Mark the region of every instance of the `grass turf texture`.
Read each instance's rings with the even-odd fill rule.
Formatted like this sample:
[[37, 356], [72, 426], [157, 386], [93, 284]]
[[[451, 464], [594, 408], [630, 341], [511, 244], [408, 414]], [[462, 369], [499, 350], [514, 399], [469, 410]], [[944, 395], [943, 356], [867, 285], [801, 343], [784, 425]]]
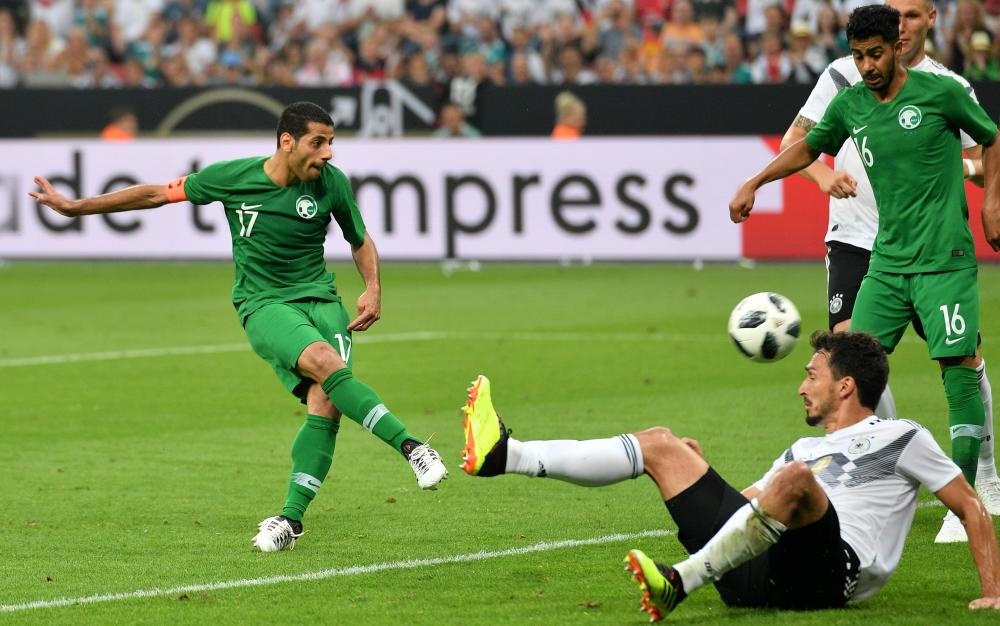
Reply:
[[[3, 453], [0, 457], [1, 604], [313, 572], [326, 569], [508, 549], [548, 541], [674, 528], [648, 478], [596, 490], [517, 476], [473, 480], [458, 469], [462, 438], [459, 411], [468, 381], [481, 371], [492, 378], [496, 403], [519, 439], [601, 437], [660, 424], [701, 440], [710, 462], [740, 488], [761, 475], [794, 438], [819, 433], [804, 426], [797, 389], [809, 351], [803, 344], [779, 364], [754, 364], [739, 356], [724, 331], [730, 308], [747, 293], [773, 289], [791, 298], [802, 312], [804, 332], [826, 326], [824, 271], [821, 263], [763, 265], [751, 270], [728, 265], [616, 265], [561, 268], [551, 265], [490, 265], [446, 277], [437, 265], [386, 265], [383, 278], [383, 320], [368, 333], [373, 338], [432, 331], [452, 334], [408, 341], [356, 343], [355, 370], [418, 435], [431, 435], [452, 473], [438, 492], [420, 492], [406, 463], [382, 443], [345, 419], [330, 476], [304, 520], [307, 533], [293, 552], [254, 553], [249, 541], [259, 520], [280, 510], [288, 477], [290, 444], [303, 412], [249, 348], [217, 353], [10, 366], [11, 358], [241, 343], [246, 340], [227, 299], [232, 270], [228, 264], [15, 264], [0, 267], [0, 390], [3, 401]], [[668, 563], [684, 556], [674, 536], [563, 549], [481, 561], [271, 585], [0, 614], [0, 622], [60, 624], [318, 622], [348, 624], [643, 623], [638, 593], [620, 564], [626, 550], [635, 546]], [[881, 594], [848, 610], [801, 614], [727, 609], [710, 587], [688, 599], [674, 617], [692, 623], [740, 622], [753, 624], [996, 623], [996, 612], [975, 614], [964, 608], [980, 589], [967, 547], [932, 544], [944, 509], [920, 508], [898, 572]], [[924, 422], [947, 449], [946, 404], [937, 368], [911, 331], [891, 361], [893, 389], [901, 414]], [[980, 274], [986, 355], [995, 384], [1000, 381], [999, 267], [985, 267]], [[338, 282], [351, 311], [360, 286], [353, 267], [337, 264]]]

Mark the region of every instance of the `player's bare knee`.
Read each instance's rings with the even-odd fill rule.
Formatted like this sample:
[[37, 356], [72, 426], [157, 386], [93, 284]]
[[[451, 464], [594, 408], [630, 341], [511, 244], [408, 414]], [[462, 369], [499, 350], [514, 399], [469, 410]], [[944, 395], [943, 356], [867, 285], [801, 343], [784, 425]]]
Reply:
[[679, 444], [683, 445], [670, 429], [665, 427], [655, 427], [639, 432], [634, 435], [639, 442], [645, 458], [659, 457], [669, 452], [672, 446]]
[[811, 470], [804, 462], [796, 461], [786, 465], [778, 470], [768, 483], [767, 489], [772, 495], [788, 502], [794, 502], [802, 499], [810, 490], [814, 483], [814, 478]]
[[317, 382], [321, 382], [332, 373], [347, 366], [339, 354], [328, 342], [315, 342], [307, 347], [299, 357], [297, 365], [299, 371]]

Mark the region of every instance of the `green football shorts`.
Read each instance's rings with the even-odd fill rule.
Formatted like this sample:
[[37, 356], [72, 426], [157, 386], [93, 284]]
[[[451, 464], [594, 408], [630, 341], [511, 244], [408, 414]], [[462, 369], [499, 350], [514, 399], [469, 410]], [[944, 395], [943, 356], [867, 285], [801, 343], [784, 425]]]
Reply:
[[270, 364], [286, 389], [304, 402], [309, 388], [313, 382], [299, 374], [296, 367], [298, 359], [307, 346], [313, 343], [323, 341], [333, 346], [350, 368], [353, 354], [351, 333], [347, 328], [350, 319], [341, 302], [309, 301], [268, 304], [251, 314], [244, 327], [252, 348], [259, 356]]
[[923, 327], [931, 359], [972, 356], [976, 353], [980, 318], [980, 308], [977, 278], [978, 268], [972, 268], [936, 273], [898, 274], [870, 270], [861, 284], [851, 322], [851, 331], [869, 333], [878, 339], [888, 353], [893, 351], [911, 321], [918, 318]]

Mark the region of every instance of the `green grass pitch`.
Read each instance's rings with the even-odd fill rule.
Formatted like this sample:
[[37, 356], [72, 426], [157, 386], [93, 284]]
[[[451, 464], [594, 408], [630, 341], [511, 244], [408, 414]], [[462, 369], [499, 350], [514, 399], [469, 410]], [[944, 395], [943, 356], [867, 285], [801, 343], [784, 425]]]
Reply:
[[[518, 548], [564, 540], [602, 539], [603, 543], [380, 571], [348, 570], [331, 577], [100, 601], [90, 604], [0, 612], [0, 622], [58, 624], [315, 623], [338, 624], [639, 624], [638, 592], [621, 568], [625, 550], [636, 546], [665, 561], [680, 560], [683, 550], [673, 535], [609, 541], [608, 535], [675, 529], [648, 478], [596, 490], [517, 476], [473, 480], [458, 469], [462, 438], [459, 412], [468, 382], [480, 371], [492, 377], [495, 402], [518, 438], [593, 438], [662, 425], [698, 439], [720, 474], [741, 487], [760, 476], [793, 439], [810, 434], [796, 390], [810, 352], [802, 343], [779, 364], [756, 365], [740, 357], [724, 332], [730, 308], [743, 296], [763, 289], [781, 292], [798, 304], [805, 332], [825, 326], [825, 275], [822, 264], [707, 265], [701, 272], [682, 264], [576, 266], [493, 264], [447, 276], [438, 265], [388, 264], [383, 268], [383, 320], [355, 344], [355, 370], [418, 435], [432, 435], [452, 474], [437, 492], [419, 492], [407, 463], [383, 444], [345, 419], [331, 474], [305, 519], [307, 533], [294, 551], [263, 555], [250, 549], [257, 521], [280, 510], [289, 470], [288, 448], [303, 412], [249, 348], [228, 300], [232, 269], [228, 264], [15, 263], [0, 267], [0, 477], [0, 606], [248, 580]], [[980, 590], [967, 547], [932, 544], [944, 509], [930, 506], [919, 509], [898, 573], [878, 596], [841, 612], [791, 613], [726, 609], [711, 587], [690, 598], [672, 618], [690, 623], [825, 624], [996, 623], [997, 613], [973, 614], [964, 607]], [[911, 332], [891, 360], [893, 389], [901, 414], [926, 424], [947, 449], [946, 407], [937, 367]], [[1000, 377], [1000, 267], [984, 267], [980, 275], [986, 356], [995, 384]], [[360, 285], [352, 265], [334, 266], [351, 311]]]

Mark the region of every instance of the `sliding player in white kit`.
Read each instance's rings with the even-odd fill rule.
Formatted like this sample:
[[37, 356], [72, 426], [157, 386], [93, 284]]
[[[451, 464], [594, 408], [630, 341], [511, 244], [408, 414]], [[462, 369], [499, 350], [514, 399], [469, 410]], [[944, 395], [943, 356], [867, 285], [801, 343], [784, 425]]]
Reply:
[[466, 440], [463, 469], [471, 475], [485, 477], [513, 474], [554, 479], [590, 487], [614, 484], [646, 474], [654, 481], [677, 528], [677, 538], [691, 556], [671, 565], [658, 563], [637, 549], [629, 552], [624, 561], [642, 589], [642, 607], [654, 621], [662, 619], [698, 588], [713, 583], [727, 606], [802, 610], [836, 608], [868, 598], [885, 585], [896, 569], [917, 508], [917, 498], [921, 483], [969, 526], [969, 547], [981, 584], [980, 597], [968, 603], [968, 609], [1000, 609], [1000, 555], [993, 521], [956, 464], [946, 456], [929, 432], [910, 420], [881, 420], [872, 414], [889, 374], [885, 351], [874, 337], [858, 333], [815, 333], [811, 338], [813, 353], [798, 391], [803, 401], [808, 425], [824, 428], [824, 436], [801, 438], [784, 451], [761, 479], [739, 492], [727, 482], [705, 460], [699, 443], [662, 427], [603, 439], [522, 441], [513, 438], [493, 406], [490, 381], [482, 375], [473, 382], [464, 411]]
[[[866, 273], [879, 222], [877, 204], [860, 155], [853, 141], [847, 141], [836, 156], [833, 170], [819, 159], [799, 174], [816, 183], [830, 197], [828, 229], [826, 233], [829, 312], [829, 328], [835, 331], [849, 331], [856, 294]], [[936, 12], [930, 0], [888, 0], [887, 4], [900, 12], [900, 40], [903, 44], [902, 61], [911, 69], [950, 76], [963, 85], [975, 100], [975, 93], [967, 81], [926, 55], [924, 49], [928, 31], [935, 24]], [[853, 57], [846, 56], [832, 62], [819, 78], [812, 92], [782, 140], [782, 151], [802, 138], [822, 119], [827, 107], [839, 91], [862, 81]], [[995, 464], [994, 453], [991, 388], [980, 352], [975, 356], [979, 387], [986, 414], [975, 485], [983, 502], [991, 514], [1000, 516], [1000, 482]], [[979, 186], [983, 185], [981, 156], [982, 150], [966, 133], [961, 132], [961, 141], [968, 157], [964, 162], [966, 177]], [[966, 533], [958, 518], [949, 511], [935, 542], [942, 543], [967, 541]], [[896, 418], [895, 404], [888, 385], [875, 413], [882, 418]], [[924, 337], [918, 321], [914, 319], [915, 330]]]

